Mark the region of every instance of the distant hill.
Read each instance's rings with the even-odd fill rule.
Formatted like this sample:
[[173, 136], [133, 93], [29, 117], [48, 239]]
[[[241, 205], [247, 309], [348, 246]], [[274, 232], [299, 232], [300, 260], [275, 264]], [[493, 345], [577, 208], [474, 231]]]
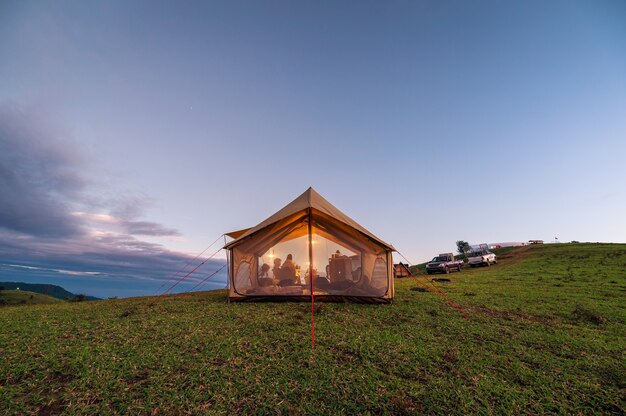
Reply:
[[18, 290], [2, 290], [0, 293], [0, 306], [22, 305], [41, 304], [61, 303], [63, 300], [50, 296], [28, 291]]
[[[32, 292], [45, 295], [59, 299], [66, 300], [74, 298], [77, 294], [72, 293], [57, 285], [45, 284], [35, 284], [19, 282], [0, 282], [0, 287], [2, 287], [6, 290], [20, 290]], [[99, 300], [101, 299], [91, 296], [86, 296], [86, 300]]]

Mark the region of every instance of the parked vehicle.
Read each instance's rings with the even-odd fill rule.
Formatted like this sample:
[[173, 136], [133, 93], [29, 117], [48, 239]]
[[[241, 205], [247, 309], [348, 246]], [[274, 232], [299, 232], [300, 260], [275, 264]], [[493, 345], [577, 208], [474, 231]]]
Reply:
[[487, 244], [481, 244], [477, 247], [471, 247], [469, 251], [465, 253], [468, 259], [468, 263], [471, 267], [475, 267], [479, 265], [489, 266], [492, 264], [497, 264], [497, 256], [490, 251]]
[[427, 274], [439, 273], [443, 273], [448, 274], [452, 270], [461, 271], [464, 264], [463, 260], [455, 260], [453, 253], [443, 253], [432, 259], [426, 266], [426, 270]]

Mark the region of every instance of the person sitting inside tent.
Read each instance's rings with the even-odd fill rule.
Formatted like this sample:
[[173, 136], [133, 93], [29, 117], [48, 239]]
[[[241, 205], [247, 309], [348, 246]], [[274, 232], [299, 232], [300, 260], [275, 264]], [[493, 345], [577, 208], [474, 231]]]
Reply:
[[264, 263], [261, 267], [261, 270], [258, 278], [259, 284], [259, 286], [264, 287], [271, 286], [275, 284], [275, 280], [270, 277], [269, 275], [270, 267], [269, 265]]
[[296, 268], [293, 259], [292, 254], [288, 254], [287, 258], [280, 269], [279, 276], [279, 286], [290, 286], [295, 284], [296, 272]]
[[273, 262], [274, 263], [274, 267], [272, 269], [273, 278], [276, 279], [278, 279], [280, 275], [280, 272], [282, 260], [279, 258], [275, 258]]

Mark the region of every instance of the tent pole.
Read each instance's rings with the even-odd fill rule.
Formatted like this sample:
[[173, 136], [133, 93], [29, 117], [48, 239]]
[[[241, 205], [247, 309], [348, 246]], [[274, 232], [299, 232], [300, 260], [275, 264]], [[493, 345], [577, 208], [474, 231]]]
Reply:
[[311, 334], [312, 349], [316, 348], [315, 347], [315, 335], [314, 312], [314, 297], [313, 274], [313, 258], [312, 235], [312, 210], [309, 206], [308, 213], [308, 228], [309, 262], [309, 277], [310, 281], [311, 303], [311, 320], [312, 336]]
[[[228, 249], [226, 249], [225, 252], [225, 258], [227, 266], [227, 280], [225, 289], [229, 289], [230, 285], [230, 277], [231, 275], [229, 257], [230, 257], [230, 253]], [[224, 247], [226, 247], [227, 241], [225, 232], [223, 235], [224, 243]], [[227, 303], [230, 303], [230, 290], [228, 290], [227, 297]]]
[[230, 303], [230, 288], [232, 287], [231, 280], [232, 273], [231, 266], [232, 265], [231, 258], [232, 254], [231, 250], [226, 250], [226, 258], [228, 274], [226, 289], [228, 290], [227, 299], [228, 299], [228, 303]]

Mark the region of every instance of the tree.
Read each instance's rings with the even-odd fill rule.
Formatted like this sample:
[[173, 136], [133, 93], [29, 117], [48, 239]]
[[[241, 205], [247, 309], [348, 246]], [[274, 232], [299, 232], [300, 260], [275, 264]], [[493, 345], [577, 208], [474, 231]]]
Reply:
[[87, 300], [87, 299], [86, 295], [82, 294], [78, 294], [73, 297], [68, 299], [71, 302], [82, 302]]
[[457, 250], [459, 253], [459, 254], [463, 255], [468, 251], [470, 250], [470, 246], [468, 242], [461, 240], [460, 240], [456, 242]]

